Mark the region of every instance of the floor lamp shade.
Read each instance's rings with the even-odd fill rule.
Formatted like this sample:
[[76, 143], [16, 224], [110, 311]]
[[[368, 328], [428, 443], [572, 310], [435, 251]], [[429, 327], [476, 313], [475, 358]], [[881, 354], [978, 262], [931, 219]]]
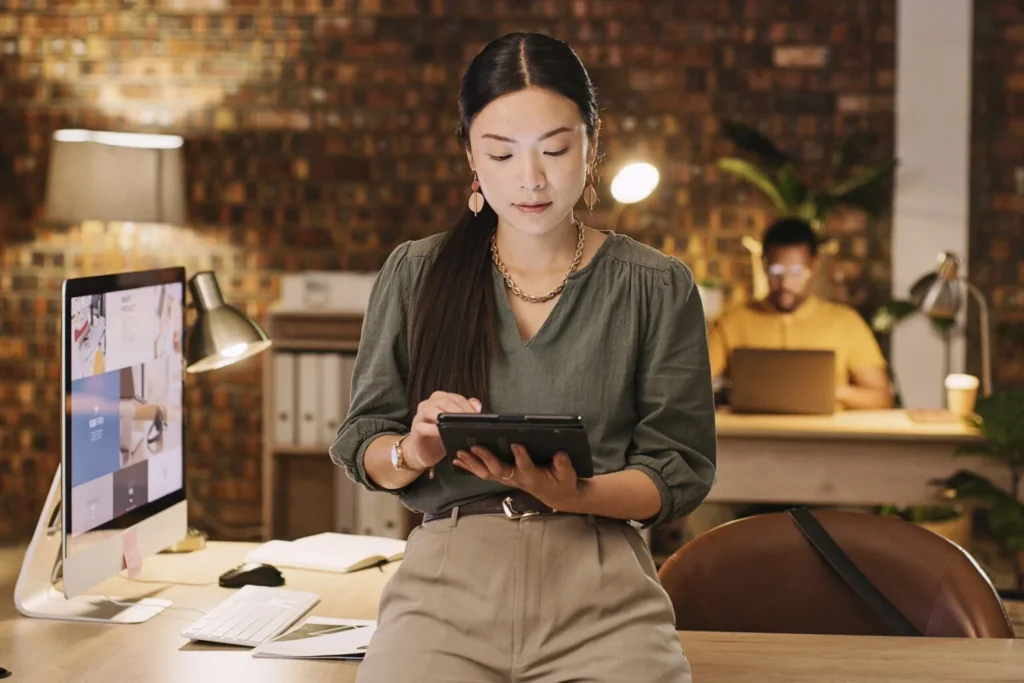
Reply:
[[182, 139], [177, 136], [103, 132], [79, 130], [61, 130], [56, 132], [52, 141], [49, 163], [45, 207], [47, 220], [60, 223], [77, 223], [88, 220], [149, 223], [184, 224], [186, 217]]

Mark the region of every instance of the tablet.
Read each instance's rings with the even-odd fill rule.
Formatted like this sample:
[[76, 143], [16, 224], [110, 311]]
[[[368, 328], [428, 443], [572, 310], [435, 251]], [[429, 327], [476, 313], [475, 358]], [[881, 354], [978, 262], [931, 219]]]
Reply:
[[[542, 415], [443, 413], [438, 416], [438, 428], [448, 456], [454, 459], [456, 452], [477, 445], [487, 448], [500, 460], [514, 466], [515, 457], [511, 449], [512, 444], [520, 444], [527, 450], [533, 462], [539, 466], [549, 466], [555, 454], [561, 451], [568, 454], [579, 478], [593, 477], [592, 454], [582, 417], [569, 415]], [[473, 474], [456, 466], [455, 471], [461, 474]]]

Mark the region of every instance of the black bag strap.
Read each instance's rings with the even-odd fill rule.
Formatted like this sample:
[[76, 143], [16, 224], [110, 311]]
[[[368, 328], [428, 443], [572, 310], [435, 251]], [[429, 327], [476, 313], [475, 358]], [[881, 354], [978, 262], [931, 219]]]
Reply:
[[859, 569], [828, 533], [809, 509], [805, 507], [798, 507], [787, 511], [805, 536], [819, 553], [843, 580], [886, 625], [895, 636], [923, 636], [916, 626], [899, 611]]

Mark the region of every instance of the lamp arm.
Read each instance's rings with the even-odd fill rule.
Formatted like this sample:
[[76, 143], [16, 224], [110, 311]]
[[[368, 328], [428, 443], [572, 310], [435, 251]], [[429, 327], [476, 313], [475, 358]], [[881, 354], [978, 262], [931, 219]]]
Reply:
[[965, 277], [962, 281], [976, 302], [979, 310], [979, 325], [981, 329], [980, 337], [982, 365], [982, 391], [984, 396], [990, 396], [992, 388], [991, 356], [990, 339], [989, 308], [982, 293], [970, 282]]

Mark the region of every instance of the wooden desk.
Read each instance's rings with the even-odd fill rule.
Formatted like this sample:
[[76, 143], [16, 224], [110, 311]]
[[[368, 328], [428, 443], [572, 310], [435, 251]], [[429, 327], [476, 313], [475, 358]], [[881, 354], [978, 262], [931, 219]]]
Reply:
[[[211, 583], [204, 586], [170, 586], [113, 579], [96, 592], [128, 600], [148, 593], [173, 600], [175, 607], [139, 626], [65, 623], [24, 618], [17, 614], [11, 599], [23, 549], [0, 549], [0, 589], [7, 598], [0, 605], [0, 665], [13, 671], [12, 683], [175, 682], [255, 683], [289, 681], [350, 683], [355, 680], [356, 665], [350, 663], [253, 659], [245, 649], [193, 644], [177, 635], [187, 624], [200, 616], [183, 608], [208, 610], [231, 593], [216, 586], [218, 573], [240, 562], [251, 544], [213, 543], [205, 550], [185, 555], [164, 555], [146, 560], [140, 580]], [[692, 664], [696, 683], [821, 683], [826, 681], [911, 683], [989, 683], [1024, 680], [1024, 640], [919, 639], [707, 633], [683, 632], [680, 637]], [[395, 568], [341, 575], [285, 570], [287, 587], [318, 592], [323, 598], [312, 614], [357, 618], [376, 618], [378, 596], [385, 580]]]
[[975, 457], [953, 457], [957, 445], [981, 441], [981, 436], [960, 421], [914, 421], [905, 410], [851, 411], [828, 416], [739, 415], [720, 411], [717, 416], [719, 451], [719, 480], [707, 500], [711, 502], [759, 502], [858, 505], [889, 504], [936, 504], [940, 490], [928, 481], [943, 478], [962, 468], [969, 468], [1009, 487], [1009, 475], [996, 463]]

